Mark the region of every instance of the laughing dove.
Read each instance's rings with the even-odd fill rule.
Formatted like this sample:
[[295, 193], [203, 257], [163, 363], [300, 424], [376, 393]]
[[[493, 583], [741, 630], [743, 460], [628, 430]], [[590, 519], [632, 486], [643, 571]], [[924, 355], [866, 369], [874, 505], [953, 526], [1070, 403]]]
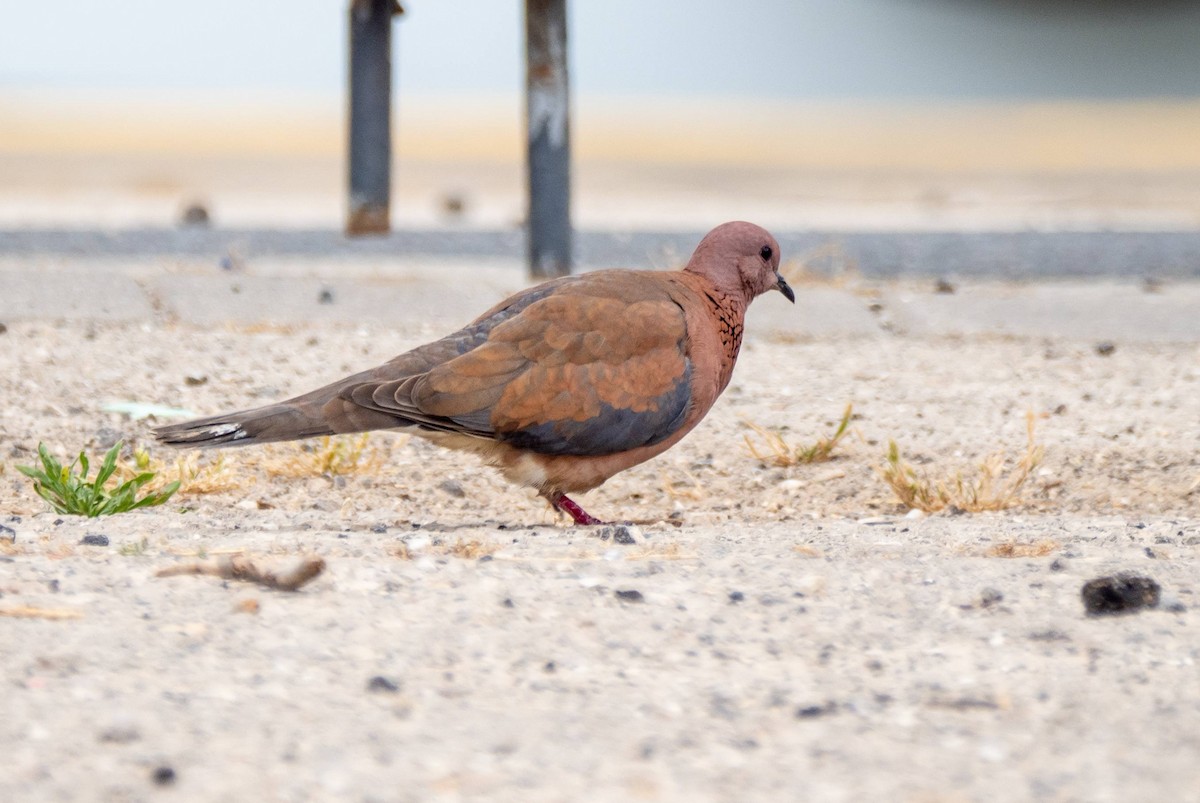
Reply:
[[514, 483], [535, 488], [555, 509], [568, 513], [579, 525], [600, 523], [565, 495], [596, 488], [615, 474], [658, 455], [677, 443], [700, 422], [729, 382], [741, 344], [745, 311], [755, 297], [774, 288], [794, 303], [794, 293], [779, 273], [778, 242], [764, 229], [742, 221], [720, 225], [703, 238], [683, 270], [669, 272], [609, 270], [551, 280], [506, 299], [457, 332], [398, 356], [381, 365], [280, 403], [158, 428], [155, 435], [164, 443], [181, 446], [233, 446], [399, 427], [446, 447], [477, 453]]

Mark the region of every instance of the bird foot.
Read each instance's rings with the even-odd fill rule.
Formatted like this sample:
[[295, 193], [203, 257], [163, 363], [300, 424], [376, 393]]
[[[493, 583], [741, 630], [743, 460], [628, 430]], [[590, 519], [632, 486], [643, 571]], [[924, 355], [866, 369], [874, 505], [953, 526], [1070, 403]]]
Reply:
[[559, 495], [549, 499], [550, 503], [555, 509], [566, 513], [574, 519], [575, 524], [587, 526], [604, 524], [607, 523], [590, 515], [575, 502], [564, 495]]

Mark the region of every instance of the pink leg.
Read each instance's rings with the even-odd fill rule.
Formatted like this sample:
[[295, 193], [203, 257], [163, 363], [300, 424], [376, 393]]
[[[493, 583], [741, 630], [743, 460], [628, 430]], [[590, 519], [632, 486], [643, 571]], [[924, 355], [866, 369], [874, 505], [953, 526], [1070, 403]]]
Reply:
[[557, 495], [559, 496], [549, 498], [550, 504], [556, 509], [565, 512], [571, 516], [577, 525], [597, 525], [606, 523], [589, 514], [576, 503], [564, 495]]

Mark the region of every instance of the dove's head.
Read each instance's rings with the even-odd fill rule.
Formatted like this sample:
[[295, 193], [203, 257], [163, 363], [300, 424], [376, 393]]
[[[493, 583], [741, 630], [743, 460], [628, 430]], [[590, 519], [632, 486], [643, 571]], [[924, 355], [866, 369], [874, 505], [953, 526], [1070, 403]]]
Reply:
[[705, 276], [721, 291], [742, 296], [747, 303], [755, 297], [770, 290], [777, 290], [794, 303], [794, 292], [779, 273], [780, 256], [778, 243], [770, 233], [755, 224], [741, 221], [723, 223], [708, 233], [698, 245], [685, 270]]

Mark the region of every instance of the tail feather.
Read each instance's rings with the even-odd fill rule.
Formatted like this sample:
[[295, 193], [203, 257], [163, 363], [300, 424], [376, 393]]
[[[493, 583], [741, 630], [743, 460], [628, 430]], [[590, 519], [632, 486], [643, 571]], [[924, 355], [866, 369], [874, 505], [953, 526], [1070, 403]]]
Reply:
[[214, 447], [238, 446], [299, 439], [334, 434], [334, 430], [328, 421], [321, 417], [309, 414], [300, 406], [283, 403], [254, 409], [223, 414], [157, 428], [154, 435], [162, 443], [175, 446]]

